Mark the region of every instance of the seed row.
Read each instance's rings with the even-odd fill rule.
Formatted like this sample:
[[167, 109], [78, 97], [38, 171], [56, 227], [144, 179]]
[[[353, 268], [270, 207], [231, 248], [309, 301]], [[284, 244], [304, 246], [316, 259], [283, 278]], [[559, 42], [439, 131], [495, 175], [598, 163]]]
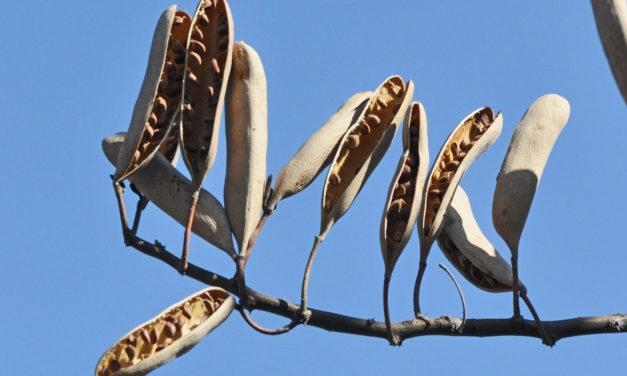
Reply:
[[398, 111], [404, 99], [405, 89], [404, 83], [400, 77], [394, 76], [383, 83], [373, 96], [358, 123], [351, 128], [343, 141], [331, 167], [325, 186], [324, 207], [326, 212], [330, 212], [334, 204], [340, 197], [357, 174], [365, 161], [370, 156], [388, 128], [392, 120]]
[[414, 200], [414, 195], [418, 171], [418, 165], [419, 157], [418, 153], [419, 147], [419, 111], [412, 111], [409, 128], [410, 132], [409, 152], [405, 160], [400, 174], [394, 188], [392, 201], [388, 209], [387, 217], [386, 238], [400, 243], [406, 230]]
[[97, 376], [111, 376], [120, 370], [127, 368], [161, 351], [178, 339], [191, 331], [204, 321], [219, 308], [229, 295], [225, 292], [215, 291], [206, 291], [202, 294], [194, 296], [183, 303], [173, 308], [132, 332], [120, 340], [102, 357], [97, 368]]
[[184, 103], [182, 107], [182, 131], [185, 158], [193, 175], [202, 175], [212, 142], [216, 142], [213, 138], [220, 94], [224, 79], [225, 67], [228, 58], [229, 36], [229, 27], [224, 1], [216, 2], [205, 0], [199, 6], [196, 16], [193, 21], [190, 36], [184, 85]]
[[488, 108], [484, 108], [463, 123], [455, 132], [450, 139], [439, 159], [435, 163], [431, 177], [428, 182], [424, 223], [424, 235], [428, 236], [430, 228], [440, 207], [443, 197], [447, 190], [461, 163], [467, 154], [479, 139], [487, 130], [494, 121], [492, 111]]

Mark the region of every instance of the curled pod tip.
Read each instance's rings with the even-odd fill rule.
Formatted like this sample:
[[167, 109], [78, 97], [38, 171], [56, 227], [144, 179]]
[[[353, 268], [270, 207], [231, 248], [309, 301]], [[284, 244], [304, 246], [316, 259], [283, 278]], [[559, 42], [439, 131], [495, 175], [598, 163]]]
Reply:
[[217, 150], [218, 136], [221, 114], [232, 62], [233, 36], [233, 22], [229, 6], [225, 0], [201, 0], [194, 15], [189, 33], [183, 80], [183, 97], [180, 108], [181, 118], [179, 129], [179, 140], [181, 144], [181, 153], [192, 178], [194, 185], [199, 188], [213, 165]]
[[350, 207], [359, 192], [391, 144], [397, 129], [405, 114], [413, 96], [414, 85], [411, 80], [405, 84], [400, 76], [392, 76], [385, 80], [377, 89], [360, 115], [357, 122], [352, 125], [343, 137], [335, 154], [325, 181], [322, 197], [320, 238], [324, 238], [333, 225]]
[[372, 95], [372, 92], [359, 92], [349, 98], [299, 149], [278, 174], [273, 191], [266, 205], [266, 209], [273, 211], [280, 200], [287, 198], [303, 190], [330, 164], [340, 142], [349, 127], [356, 122]]
[[496, 230], [505, 241], [512, 252], [517, 254], [519, 241], [539, 182], [550, 153], [557, 138], [567, 122], [570, 114], [570, 106], [567, 100], [557, 94], [548, 94], [539, 98], [531, 105], [518, 124], [515, 129], [502, 166], [497, 178], [492, 210], [493, 223]]
[[234, 46], [232, 70], [226, 95], [225, 126], [227, 145], [227, 167], [224, 191], [225, 208], [235, 237], [239, 247], [239, 255], [244, 256], [249, 240], [261, 216], [266, 175], [267, 127], [267, 91], [266, 78], [261, 60], [255, 50], [240, 40]]
[[445, 142], [434, 162], [425, 184], [422, 212], [418, 226], [421, 248], [421, 258], [424, 262], [431, 246], [438, 236], [441, 229], [443, 220], [448, 207], [458, 185], [469, 166], [489, 147], [491, 146], [501, 133], [503, 119], [501, 113], [496, 114], [488, 107], [483, 107], [473, 112], [460, 122]]
[[[187, 224], [189, 204], [193, 189], [192, 183], [175, 168], [161, 155], [156, 155], [146, 166], [129, 177], [130, 181], [152, 202], [163, 211], [183, 226]], [[232, 257], [236, 256], [229, 222], [225, 210], [217, 199], [206, 190], [201, 189], [197, 206], [192, 232], [224, 251]], [[113, 165], [116, 161], [124, 139], [124, 132], [103, 139], [102, 146], [105, 155]]]
[[[468, 196], [459, 185], [448, 208], [441, 232], [437, 240], [439, 247], [452, 264], [467, 280], [480, 289], [490, 292], [504, 292], [513, 290], [513, 279], [512, 270], [510, 266], [484, 235], [474, 217]], [[523, 291], [525, 289], [521, 282]]]
[[95, 376], [131, 376], [144, 375], [164, 364], [187, 352], [228, 317], [234, 308], [234, 300], [225, 290], [215, 287], [210, 287], [194, 294], [174, 304], [152, 319], [140, 325], [125, 335], [103, 354], [97, 364], [95, 372]]
[[407, 111], [405, 116], [403, 130], [403, 146], [404, 150], [390, 186], [382, 217], [380, 229], [380, 242], [387, 277], [390, 277], [395, 264], [409, 239], [417, 218], [421, 204], [424, 183], [429, 163], [427, 129], [427, 121], [424, 108], [420, 102], [414, 102]]
[[626, 104], [627, 104], [627, 64], [624, 63], [627, 61], [627, 2], [624, 0], [592, 0], [591, 2], [599, 36], [601, 40], [605, 54], [616, 82]]
[[166, 148], [170, 154], [169, 160], [174, 160], [176, 152], [176, 140], [174, 143], [167, 141], [177, 117], [177, 111], [181, 93], [181, 85], [184, 51], [177, 50], [177, 46], [184, 46], [191, 19], [188, 14], [182, 11], [177, 11], [174, 5], [166, 9], [159, 20], [154, 34], [149, 55], [148, 65], [138, 98], [133, 111], [128, 133], [116, 164], [117, 168], [114, 177], [114, 181], [121, 181], [142, 167], [162, 148], [164, 153]]

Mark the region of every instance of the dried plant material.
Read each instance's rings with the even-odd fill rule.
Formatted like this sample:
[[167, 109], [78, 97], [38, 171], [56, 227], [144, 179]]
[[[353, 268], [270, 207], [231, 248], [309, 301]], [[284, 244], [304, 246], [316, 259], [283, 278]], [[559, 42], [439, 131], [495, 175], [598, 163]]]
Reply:
[[181, 109], [182, 119], [180, 131], [182, 154], [195, 186], [200, 187], [213, 164], [217, 149], [217, 137], [224, 98], [232, 62], [233, 22], [228, 4], [223, 0], [201, 0], [193, 18], [190, 32], [188, 53], [186, 59], [183, 85], [184, 99]]
[[504, 292], [513, 290], [513, 277], [511, 268], [481, 231], [474, 217], [468, 196], [459, 185], [448, 208], [444, 221], [443, 228], [437, 240], [439, 247], [454, 266], [466, 279], [477, 287], [489, 292]]
[[398, 259], [409, 239], [417, 218], [421, 203], [424, 184], [429, 163], [427, 129], [427, 121], [424, 108], [420, 102], [414, 102], [406, 115], [403, 130], [403, 145], [404, 151], [401, 157], [395, 174], [392, 180], [383, 213], [380, 230], [380, 240], [382, 253], [385, 265], [385, 276], [389, 278]]
[[390, 343], [394, 345], [400, 344], [400, 340], [395, 337], [392, 331], [388, 305], [388, 292], [391, 275], [395, 265], [410, 237], [415, 224], [421, 204], [423, 188], [429, 163], [427, 129], [427, 121], [425, 111], [421, 103], [415, 101], [405, 115], [403, 130], [403, 152], [389, 190], [381, 222], [380, 233], [380, 243], [385, 266], [383, 302], [386, 326]]
[[159, 21], [154, 35], [149, 58], [148, 66], [133, 113], [129, 130], [117, 162], [117, 168], [113, 178], [115, 182], [122, 181], [149, 161], [164, 143], [163, 153], [171, 160], [175, 159], [172, 150], [176, 151], [176, 142], [169, 144], [170, 148], [165, 148], [168, 144], [164, 142], [170, 133], [176, 120], [176, 115], [181, 96], [181, 88], [187, 35], [191, 22], [190, 16], [182, 11], [176, 11], [176, 6], [171, 6], [164, 12]]
[[322, 198], [322, 208], [320, 238], [324, 238], [335, 222], [346, 212], [365, 183], [367, 179], [387, 150], [408, 107], [413, 94], [413, 83], [409, 80], [406, 86], [400, 76], [392, 76], [384, 81], [375, 92], [360, 116], [358, 121], [350, 127], [340, 143], [325, 181]]
[[115, 343], [100, 359], [96, 367], [95, 376], [131, 376], [144, 375], [164, 364], [187, 352], [228, 317], [234, 308], [234, 300], [225, 290], [215, 287], [210, 287], [190, 296], [171, 306], [154, 318], [132, 330]]
[[[568, 120], [570, 112], [570, 107], [567, 100], [556, 94], [548, 94], [539, 98], [532, 104], [516, 127], [501, 169], [497, 178], [492, 210], [493, 223], [496, 230], [505, 241], [512, 253], [512, 262], [514, 281], [518, 280], [518, 273], [517, 262], [519, 241], [539, 182], [550, 153], [558, 136]], [[519, 317], [517, 290], [515, 287], [514, 292], [514, 316]]]
[[597, 28], [603, 47], [606, 56], [615, 80], [626, 104], [627, 104], [627, 2], [624, 0], [592, 0], [591, 2], [596, 22]]
[[420, 316], [419, 294], [422, 277], [426, 268], [426, 261], [432, 245], [437, 238], [441, 229], [445, 213], [458, 185], [469, 166], [498, 138], [502, 129], [502, 114], [498, 113], [495, 117], [493, 110], [488, 107], [484, 107], [475, 111], [468, 116], [458, 125], [445, 142], [436, 159], [427, 180], [423, 200], [422, 213], [419, 220], [418, 229], [420, 241], [420, 264], [414, 292], [414, 309], [416, 316]]
[[183, 98], [181, 110], [180, 134], [181, 150], [185, 164], [190, 172], [194, 189], [189, 210], [189, 217], [185, 232], [180, 268], [181, 273], [186, 272], [190, 232], [193, 225], [198, 195], [203, 182], [214, 162], [217, 149], [218, 133], [223, 103], [232, 62], [233, 23], [229, 7], [225, 0], [201, 0], [193, 18], [190, 32], [188, 52], [185, 61], [185, 73], [183, 81]]
[[517, 252], [520, 238], [534, 195], [550, 153], [557, 138], [569, 119], [570, 107], [566, 99], [556, 94], [548, 94], [537, 99], [529, 108], [517, 126], [515, 130], [502, 166], [497, 178], [492, 211], [494, 227], [513, 252]]
[[[186, 226], [188, 217], [188, 209], [192, 192], [192, 183], [176, 169], [162, 155], [157, 155], [143, 168], [128, 178], [145, 196], [164, 212], [182, 225]], [[215, 197], [204, 189], [200, 191], [195, 220], [192, 231], [203, 239], [214, 245], [234, 258], [236, 255], [229, 223], [225, 210]], [[121, 133], [105, 138], [102, 143], [103, 151], [113, 165], [116, 161], [125, 135]]]
[[267, 127], [267, 93], [266, 78], [262, 63], [256, 51], [241, 41], [234, 44], [232, 70], [226, 96], [225, 122], [227, 145], [227, 169], [224, 190], [225, 207], [233, 232], [238, 244], [240, 257], [245, 255], [248, 242], [261, 216], [266, 175]]
[[361, 92], [353, 95], [337, 110], [335, 114], [316, 131], [299, 149], [296, 153], [281, 170], [276, 180], [274, 188], [266, 206], [266, 210], [274, 210], [278, 202], [305, 189], [331, 162], [341, 139], [346, 133], [348, 128], [357, 121], [365, 106], [372, 95], [372, 92]]

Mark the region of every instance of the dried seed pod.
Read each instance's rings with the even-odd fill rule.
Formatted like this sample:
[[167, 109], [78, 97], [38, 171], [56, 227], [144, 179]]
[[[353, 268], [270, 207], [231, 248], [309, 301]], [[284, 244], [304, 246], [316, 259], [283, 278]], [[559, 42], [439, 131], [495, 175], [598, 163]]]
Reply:
[[[104, 353], [98, 362], [95, 372], [95, 376], [117, 376], [144, 375], [190, 350], [194, 346], [228, 317], [234, 308], [234, 300], [225, 290], [215, 287], [210, 287], [192, 295], [169, 307], [154, 318], [134, 329], [120, 339], [108, 350]], [[192, 317], [186, 321], [178, 328], [168, 320], [180, 314], [183, 304], [189, 305]], [[210, 299], [215, 305], [208, 309], [203, 303], [203, 299]], [[147, 336], [147, 332], [154, 333], [163, 333], [153, 340]], [[126, 344], [132, 336], [136, 344], [132, 347]]]
[[[403, 145], [404, 151], [401, 157], [395, 174], [389, 189], [380, 227], [380, 243], [385, 266], [385, 272], [387, 279], [391, 276], [394, 266], [410, 237], [417, 218], [422, 199], [423, 188], [429, 163], [427, 130], [427, 121], [425, 112], [421, 103], [415, 101], [406, 113], [403, 128]], [[399, 212], [402, 212], [401, 208], [394, 210], [394, 203], [400, 201], [406, 209], [407, 217], [395, 215]], [[405, 183], [401, 183], [401, 175], [405, 169], [409, 169], [409, 176]], [[399, 222], [403, 226], [398, 226]]]
[[[116, 164], [117, 168], [113, 178], [115, 182], [121, 181], [136, 171], [151, 159], [165, 141], [176, 120], [176, 106], [179, 100], [166, 97], [159, 93], [158, 89], [161, 82], [165, 92], [171, 92], [172, 88], [181, 84], [181, 80], [167, 78], [169, 71], [182, 69], [182, 65], [177, 65], [172, 61], [177, 54], [172, 46], [185, 44], [191, 21], [190, 15], [182, 11], [176, 11], [176, 6], [171, 6], [162, 15], [158, 23], [153, 39], [147, 69], [137, 101], [134, 108], [128, 133]], [[171, 112], [166, 111], [170, 103], [175, 103]], [[175, 95], [180, 98], [180, 90]]]
[[[145, 196], [164, 212], [184, 226], [187, 224], [189, 202], [192, 192], [192, 183], [173, 167], [164, 157], [158, 155], [143, 168], [129, 178]], [[225, 210], [217, 199], [207, 191], [201, 189], [194, 224], [192, 231], [200, 237], [224, 251], [232, 257], [237, 256], [233, 244], [231, 230]], [[121, 133], [105, 138], [102, 143], [103, 150], [111, 163], [115, 163], [125, 135]]]
[[266, 210], [274, 210], [279, 201], [303, 190], [320, 174], [324, 168], [330, 164], [341, 139], [351, 124], [355, 123], [373, 92], [361, 92], [353, 95], [338, 109], [334, 115], [305, 142], [283, 168], [278, 175], [272, 194], [266, 206]]
[[[399, 124], [406, 112], [413, 94], [413, 83], [409, 80], [406, 86], [400, 76], [392, 76], [381, 84], [360, 114], [359, 120], [354, 123], [344, 136], [335, 155], [325, 182], [322, 197], [322, 208], [320, 236], [322, 240], [335, 222], [347, 211], [369, 176], [385, 153], [392, 141]], [[370, 131], [366, 136], [360, 129], [364, 120], [371, 126]], [[358, 147], [352, 148], [353, 143], [348, 141], [351, 136], [357, 136], [359, 140]], [[335, 174], [339, 176], [341, 182], [337, 185], [333, 185], [330, 179]], [[402, 90], [402, 95], [397, 95], [398, 87]]]
[[241, 41], [233, 45], [233, 57], [232, 70], [226, 95], [225, 122], [227, 145], [227, 169], [224, 190], [225, 208], [235, 237], [238, 243], [240, 256], [245, 256], [248, 241], [261, 217], [266, 176], [267, 126], [267, 95], [266, 78], [262, 63], [256, 51]]
[[[416, 316], [420, 315], [419, 296], [420, 285], [426, 266], [426, 261], [432, 245], [437, 238], [442, 227], [442, 223], [449, 204], [461, 179], [468, 168], [498, 137], [502, 129], [502, 113], [495, 114], [489, 107], [483, 107], [473, 112], [463, 120], [459, 124], [445, 142], [436, 159], [425, 184], [423, 203], [418, 223], [418, 230], [420, 241], [420, 264], [414, 292], [414, 309]], [[460, 161], [456, 169], [443, 171], [451, 160]], [[459, 152], [464, 152], [463, 158], [458, 157]], [[454, 144], [460, 146], [453, 148]], [[466, 151], [462, 150], [467, 147]]]
[[[183, 100], [180, 108], [188, 107], [194, 110], [187, 117], [183, 116], [179, 128], [179, 134], [183, 158], [192, 178], [193, 191], [189, 208], [189, 217], [185, 232], [180, 268], [180, 272], [184, 273], [187, 268], [187, 263], [190, 231], [194, 221], [194, 214], [198, 197], [202, 184], [214, 162], [217, 149], [219, 125], [225, 93], [232, 63], [233, 23], [229, 7], [225, 0], [216, 0], [214, 6], [208, 6], [212, 0], [201, 0], [194, 15], [189, 40], [200, 43], [205, 47], [205, 53], [201, 55], [189, 50], [185, 60], [185, 68], [183, 82]], [[195, 40], [190, 37], [198, 27], [204, 39]], [[192, 73], [196, 82], [187, 84], [187, 78]], [[219, 88], [219, 94], [215, 95], [214, 88]], [[219, 47], [224, 45], [226, 39], [226, 49]]]
[[627, 66], [625, 63], [627, 60], [627, 3], [623, 0], [591, 0], [597, 28], [603, 47], [606, 56], [615, 80], [626, 104], [627, 104]]
[[443, 225], [443, 229], [437, 240], [439, 247], [449, 260], [466, 279], [479, 288], [489, 292], [504, 292], [513, 290], [513, 282], [512, 269], [481, 231], [474, 217], [468, 197], [464, 190], [458, 186], [446, 214]]
[[[189, 39], [189, 44], [194, 46], [201, 45], [206, 52], [199, 54], [200, 47], [189, 48], [186, 60], [183, 82], [184, 99], [181, 104], [181, 108], [186, 105], [194, 109], [193, 115], [188, 119], [184, 119], [180, 122], [179, 133], [183, 158], [192, 178], [195, 186], [199, 188], [213, 164], [217, 149], [217, 139], [223, 103], [232, 62], [233, 23], [229, 7], [225, 0], [217, 0], [214, 7], [206, 7], [208, 1], [200, 0], [192, 22]], [[225, 15], [227, 32], [224, 36], [218, 34], [219, 24], [218, 19], [223, 14]], [[207, 87], [220, 87], [217, 99], [207, 102], [211, 96]], [[185, 145], [191, 145], [206, 149], [207, 153], [194, 153], [187, 150]], [[225, 38], [228, 43], [228, 49], [222, 52], [218, 47], [218, 42]], [[196, 39], [191, 35], [200, 35], [202, 39]], [[193, 80], [188, 79], [193, 74]]]

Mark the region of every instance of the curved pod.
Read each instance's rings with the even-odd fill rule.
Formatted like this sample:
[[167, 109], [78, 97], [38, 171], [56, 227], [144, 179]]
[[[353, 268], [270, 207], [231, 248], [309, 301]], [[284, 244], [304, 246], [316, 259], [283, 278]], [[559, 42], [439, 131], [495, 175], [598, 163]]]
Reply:
[[[129, 178], [145, 196], [163, 211], [183, 226], [187, 223], [189, 202], [193, 188], [191, 182], [176, 169], [161, 155], [157, 155], [143, 168]], [[200, 191], [195, 221], [192, 230], [195, 234], [224, 251], [232, 257], [236, 256], [229, 223], [225, 210], [217, 199], [204, 189]], [[105, 138], [102, 142], [103, 151], [111, 163], [115, 163], [124, 139], [124, 132]]]
[[254, 230], [261, 215], [266, 174], [266, 156], [268, 135], [267, 128], [267, 93], [266, 78], [261, 59], [253, 48], [241, 41], [234, 44], [232, 70], [226, 96], [225, 126], [227, 143], [227, 167], [224, 191], [225, 208], [234, 234], [238, 244], [240, 256], [245, 256], [248, 241]]
[[[190, 26], [190, 16], [182, 11], [176, 11], [176, 6], [172, 5], [164, 12], [159, 20], [154, 34], [150, 52], [147, 70], [134, 108], [128, 133], [116, 163], [117, 168], [113, 180], [117, 182], [123, 180], [143, 166], [152, 158], [166, 140], [176, 120], [177, 109], [180, 101], [183, 67], [187, 34]], [[168, 150], [168, 159], [173, 161], [175, 154], [171, 150], [176, 151], [176, 142]]]
[[360, 92], [352, 96], [306, 141], [286, 164], [279, 173], [271, 195], [266, 206], [268, 210], [273, 211], [280, 200], [291, 196], [305, 189], [321, 173], [323, 169], [331, 163], [341, 139], [347, 131], [349, 127], [357, 121], [373, 92]]
[[427, 120], [424, 108], [420, 102], [414, 102], [405, 115], [403, 130], [403, 147], [404, 151], [399, 161], [397, 169], [389, 189], [380, 227], [380, 243], [385, 266], [385, 275], [389, 278], [399, 257], [408, 241], [416, 221], [421, 204], [424, 184], [429, 163], [427, 128]]
[[505, 241], [512, 252], [517, 255], [519, 241], [539, 182], [550, 153], [558, 136], [568, 120], [570, 112], [570, 107], [567, 100], [557, 94], [549, 94], [539, 98], [532, 104], [516, 127], [502, 166], [497, 178], [492, 210], [493, 223], [496, 230]]
[[477, 287], [489, 292], [504, 292], [513, 290], [513, 280], [512, 269], [481, 231], [473, 215], [469, 199], [463, 188], [459, 185], [447, 210], [442, 230], [437, 240], [440, 249], [460, 273], [470, 282]]
[[352, 125], [343, 137], [333, 160], [325, 181], [322, 198], [320, 239], [323, 239], [336, 221], [348, 210], [357, 195], [391, 144], [399, 124], [406, 112], [413, 94], [413, 84], [411, 80], [405, 84], [400, 76], [392, 76], [384, 81], [375, 92], [359, 117], [359, 121]]
[[215, 287], [210, 287], [194, 294], [169, 307], [157, 316], [132, 330], [115, 343], [100, 359], [96, 367], [95, 376], [132, 376], [143, 375], [187, 352], [227, 318], [234, 308], [234, 300], [225, 290]]

